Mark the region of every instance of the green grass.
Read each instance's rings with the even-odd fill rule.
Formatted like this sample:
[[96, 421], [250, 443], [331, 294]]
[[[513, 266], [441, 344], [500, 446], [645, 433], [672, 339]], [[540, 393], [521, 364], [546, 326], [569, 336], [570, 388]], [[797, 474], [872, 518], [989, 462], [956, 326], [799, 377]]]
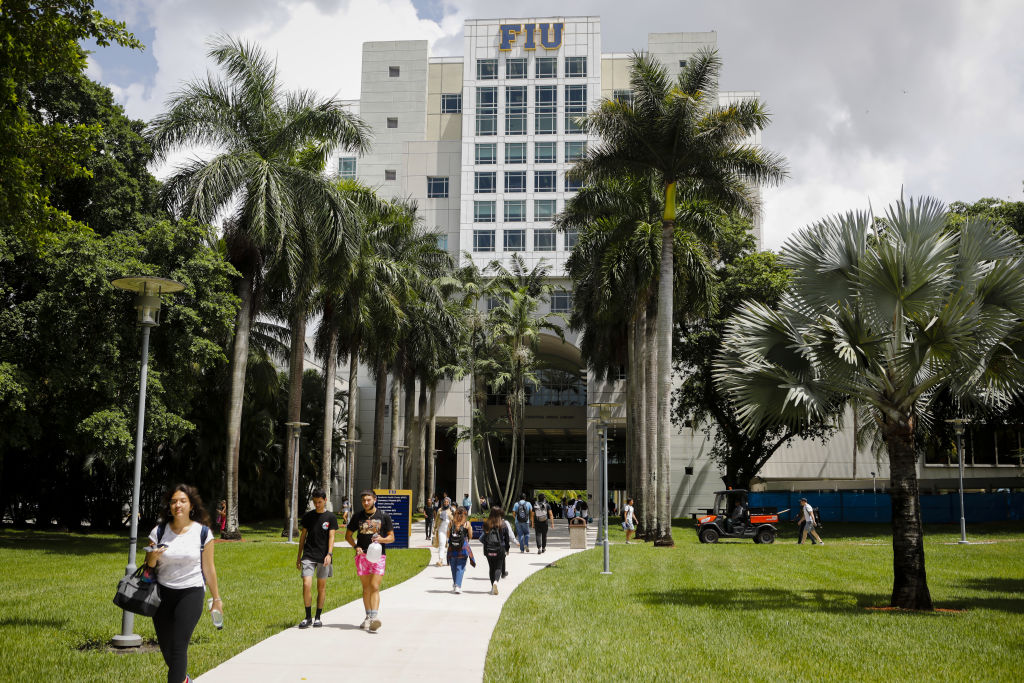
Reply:
[[[146, 681], [163, 680], [167, 671], [159, 652], [123, 654], [110, 653], [103, 646], [120, 631], [121, 613], [111, 602], [127, 558], [127, 536], [0, 530], [0, 680]], [[269, 523], [258, 528], [243, 528], [244, 542], [218, 543], [215, 547], [218, 576], [225, 607], [225, 628], [217, 632], [206, 615], [199, 621], [189, 651], [189, 673], [199, 675], [259, 641], [295, 624], [302, 618], [301, 584], [295, 566], [296, 546], [281, 543], [279, 523]], [[352, 565], [352, 551], [341, 542], [335, 556], [339, 569], [329, 582], [325, 611], [359, 598], [362, 593]], [[429, 561], [429, 551], [422, 549], [389, 551], [385, 587], [392, 586], [418, 573]], [[137, 616], [135, 632], [150, 640], [156, 639], [151, 619]]]
[[[892, 584], [891, 532], [887, 525], [826, 525], [821, 532], [826, 546], [795, 546], [794, 525], [784, 524], [784, 535], [773, 545], [761, 546], [749, 541], [731, 540], [712, 545], [698, 544], [691, 521], [679, 521], [674, 533], [676, 548], [612, 545], [611, 576], [601, 575], [601, 548], [574, 555], [530, 577], [507, 601], [489, 647], [484, 680], [662, 680], [713, 681], [736, 680], [987, 680], [1020, 680], [1024, 659], [1024, 524], [972, 525], [968, 539], [989, 543], [959, 547], [959, 526], [929, 527], [926, 531], [926, 559], [929, 586], [936, 607], [966, 611], [934, 614], [883, 612], [867, 608], [887, 606]], [[623, 532], [613, 529], [612, 543], [623, 541]]]

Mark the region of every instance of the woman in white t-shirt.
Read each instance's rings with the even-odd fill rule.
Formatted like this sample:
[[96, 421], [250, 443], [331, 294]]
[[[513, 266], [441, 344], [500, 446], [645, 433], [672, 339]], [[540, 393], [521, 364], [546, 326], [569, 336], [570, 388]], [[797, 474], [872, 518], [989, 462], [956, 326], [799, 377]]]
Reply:
[[191, 682], [187, 672], [187, 649], [193, 631], [203, 611], [204, 583], [209, 585], [213, 601], [212, 608], [223, 612], [223, 605], [219, 593], [214, 559], [213, 534], [207, 527], [209, 519], [195, 488], [180, 483], [166, 496], [160, 524], [150, 533], [151, 549], [147, 549], [145, 562], [150, 567], [155, 567], [157, 581], [160, 586], [161, 603], [153, 619], [159, 645], [168, 668], [168, 683]]
[[447, 563], [447, 541], [449, 528], [453, 518], [453, 511], [450, 498], [445, 497], [436, 515], [434, 526], [437, 536], [437, 557], [436, 566], [445, 566]]

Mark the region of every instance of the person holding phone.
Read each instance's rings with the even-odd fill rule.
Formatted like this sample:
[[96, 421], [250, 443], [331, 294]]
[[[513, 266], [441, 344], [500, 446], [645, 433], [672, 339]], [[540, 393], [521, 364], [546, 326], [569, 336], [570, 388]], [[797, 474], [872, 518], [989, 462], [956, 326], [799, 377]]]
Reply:
[[151, 546], [146, 549], [146, 566], [156, 570], [156, 578], [160, 587], [161, 603], [153, 619], [159, 646], [168, 670], [167, 683], [187, 683], [191, 680], [187, 673], [189, 641], [203, 610], [204, 584], [209, 586], [212, 598], [212, 609], [223, 612], [214, 559], [213, 536], [208, 527], [209, 519], [196, 488], [180, 483], [166, 495], [160, 517], [161, 521], [150, 533]]

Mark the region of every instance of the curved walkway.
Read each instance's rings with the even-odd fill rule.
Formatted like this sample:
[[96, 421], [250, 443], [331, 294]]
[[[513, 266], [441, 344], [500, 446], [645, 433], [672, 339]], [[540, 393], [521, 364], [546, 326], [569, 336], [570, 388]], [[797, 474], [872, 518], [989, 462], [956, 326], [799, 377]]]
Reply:
[[[254, 681], [337, 681], [341, 675], [383, 681], [414, 680], [418, 682], [482, 681], [486, 651], [503, 606], [510, 593], [529, 575], [576, 551], [568, 549], [568, 534], [564, 520], [557, 520], [549, 535], [547, 552], [537, 556], [535, 546], [530, 553], [520, 553], [515, 543], [507, 560], [508, 577], [499, 583], [499, 596], [491, 595], [486, 563], [478, 542], [473, 542], [478, 561], [476, 569], [468, 567], [461, 595], [452, 594], [450, 568], [430, 565], [413, 578], [382, 591], [381, 610], [382, 627], [376, 635], [358, 629], [365, 613], [361, 598], [322, 615], [323, 628], [302, 630], [292, 627], [257, 644], [195, 679], [203, 683]], [[414, 525], [414, 547], [424, 547], [422, 523]], [[357, 581], [354, 571], [341, 571], [331, 581]], [[596, 524], [587, 528], [588, 548], [595, 546]], [[445, 643], [459, 642], [457, 656]]]

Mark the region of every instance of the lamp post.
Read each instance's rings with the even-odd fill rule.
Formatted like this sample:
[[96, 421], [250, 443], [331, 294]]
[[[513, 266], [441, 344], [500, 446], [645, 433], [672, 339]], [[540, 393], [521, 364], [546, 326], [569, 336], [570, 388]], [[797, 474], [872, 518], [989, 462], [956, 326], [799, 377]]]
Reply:
[[398, 482], [398, 489], [404, 489], [404, 466], [405, 454], [409, 451], [410, 447], [407, 445], [400, 445], [395, 447], [398, 455], [399, 465], [399, 471], [396, 478]]
[[346, 495], [354, 511], [354, 492], [353, 487], [354, 483], [351, 474], [353, 470], [355, 446], [362, 441], [358, 439], [348, 439], [345, 441], [346, 447], [346, 467], [345, 474], [346, 482], [345, 487]]
[[611, 410], [620, 404], [596, 402], [588, 405], [599, 410], [599, 420], [598, 425], [602, 432], [602, 487], [601, 518], [603, 550], [603, 569], [602, 574], [611, 575], [608, 528], [608, 430]]
[[[184, 284], [160, 277], [136, 276], [118, 279], [111, 282], [115, 288], [136, 293], [134, 305], [138, 313], [138, 322], [142, 328], [142, 343], [140, 381], [135, 447], [134, 475], [129, 544], [129, 558], [126, 567], [126, 575], [134, 574], [136, 567], [139, 504], [141, 489], [142, 453], [148, 370], [149, 337], [151, 328], [159, 324], [160, 296], [184, 290]], [[134, 614], [124, 610], [122, 618], [122, 632], [112, 639], [112, 646], [124, 648], [141, 646], [142, 637], [134, 633]]]
[[876, 482], [875, 480], [876, 474], [873, 470], [871, 473], [873, 494], [874, 496], [876, 493]]
[[956, 435], [959, 471], [959, 488], [960, 518], [961, 538], [958, 544], [969, 544], [966, 535], [966, 530], [964, 510], [964, 488], [963, 484], [964, 466], [962, 439], [964, 432], [964, 427], [966, 420], [961, 418], [947, 420], [947, 422], [953, 424]]
[[300, 436], [300, 432], [301, 428], [310, 424], [300, 421], [293, 421], [284, 423], [290, 428], [290, 435], [293, 440], [293, 476], [291, 488], [291, 500], [288, 533], [288, 543], [293, 543], [293, 538], [297, 515], [298, 487], [300, 460], [299, 456]]

